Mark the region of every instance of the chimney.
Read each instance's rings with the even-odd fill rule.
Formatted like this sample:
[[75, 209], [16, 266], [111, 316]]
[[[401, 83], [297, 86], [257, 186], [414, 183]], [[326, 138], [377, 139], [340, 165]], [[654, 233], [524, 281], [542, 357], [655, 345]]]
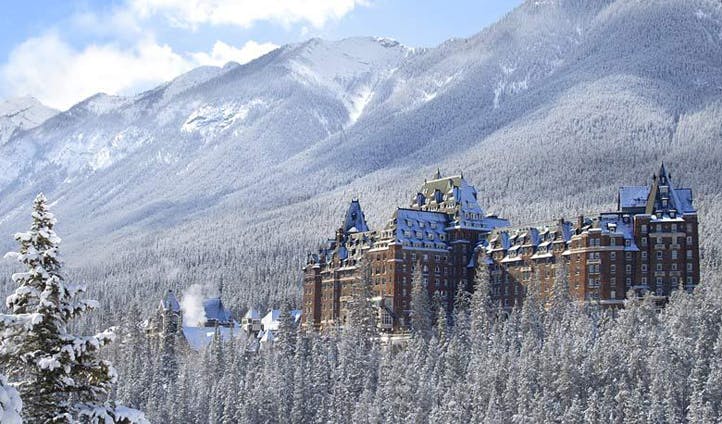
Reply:
[[577, 220], [577, 228], [580, 232], [581, 231], [584, 225], [584, 216], [582, 215], [578, 215]]

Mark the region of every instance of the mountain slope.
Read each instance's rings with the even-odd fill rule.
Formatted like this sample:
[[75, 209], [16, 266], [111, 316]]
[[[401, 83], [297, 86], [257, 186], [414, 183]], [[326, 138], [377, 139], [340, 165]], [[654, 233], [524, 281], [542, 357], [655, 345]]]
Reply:
[[[332, 232], [348, 199], [359, 196], [372, 226], [384, 225], [392, 207], [404, 205], [419, 183], [439, 166], [444, 173], [461, 171], [478, 186], [482, 207], [521, 222], [612, 207], [617, 185], [643, 183], [663, 159], [696, 193], [704, 219], [722, 206], [720, 165], [722, 153], [722, 6], [714, 0], [527, 1], [494, 25], [467, 39], [451, 40], [433, 49], [413, 50], [386, 39], [360, 38], [329, 42], [316, 39], [280, 48], [248, 64], [195, 70], [153, 90], [131, 98], [96, 95], [0, 147], [0, 233], [16, 230], [35, 191], [42, 190], [56, 202], [70, 254], [80, 263], [131, 258], [141, 264], [158, 249], [206, 259], [192, 267], [207, 267], [256, 288], [248, 293], [232, 292], [234, 296], [264, 297], [281, 287], [292, 293], [303, 253]], [[220, 267], [208, 249], [218, 249], [237, 257], [238, 268]], [[710, 232], [710, 248], [722, 243]]]
[[21, 97], [9, 99], [0, 103], [0, 144], [1, 146], [17, 133], [36, 127], [57, 113], [57, 111], [44, 105], [34, 98], [30, 97]]

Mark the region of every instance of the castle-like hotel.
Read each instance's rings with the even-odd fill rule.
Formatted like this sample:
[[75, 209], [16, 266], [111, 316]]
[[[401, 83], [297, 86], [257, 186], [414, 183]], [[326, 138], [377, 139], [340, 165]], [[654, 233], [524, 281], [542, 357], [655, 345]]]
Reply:
[[373, 299], [379, 309], [379, 328], [390, 332], [407, 327], [413, 275], [420, 275], [430, 294], [451, 304], [459, 286], [469, 288], [476, 272], [489, 272], [492, 301], [506, 309], [520, 305], [530, 284], [536, 284], [542, 299], [551, 296], [556, 270], [563, 264], [571, 297], [579, 301], [611, 306], [622, 305], [628, 291], [651, 292], [662, 302], [672, 290], [682, 285], [690, 291], [699, 280], [698, 219], [692, 201], [692, 189], [674, 187], [670, 176], [663, 164], [649, 186], [621, 187], [618, 192], [617, 211], [602, 213], [592, 219], [581, 216], [572, 223], [563, 219], [545, 225], [510, 227], [507, 220], [491, 215], [486, 215], [478, 203], [476, 189], [461, 176], [442, 177], [439, 171], [432, 180], [425, 181], [408, 208], [398, 208], [383, 229], [370, 231], [358, 200], [353, 200], [335, 237], [310, 256], [304, 269], [303, 324], [308, 327], [322, 328], [345, 323], [347, 304], [361, 280], [372, 286]]

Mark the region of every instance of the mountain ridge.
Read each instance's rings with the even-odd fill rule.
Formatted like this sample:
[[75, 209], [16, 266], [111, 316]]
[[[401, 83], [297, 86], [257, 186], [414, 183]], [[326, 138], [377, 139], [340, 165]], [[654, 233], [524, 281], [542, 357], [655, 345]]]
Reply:
[[[647, 3], [612, 1], [526, 2], [492, 26], [469, 38], [450, 40], [434, 48], [414, 49], [370, 37], [333, 41], [312, 40], [279, 48], [247, 64], [194, 70], [156, 88], [126, 99], [102, 96], [84, 101], [0, 149], [0, 232], [16, 228], [22, 207], [39, 189], [58, 201], [58, 215], [67, 217], [67, 228], [76, 238], [68, 248], [82, 257], [82, 239], [102, 234], [103, 240], [139, 239], [187, 228], [197, 231], [211, 219], [252, 224], [254, 215], [264, 216], [272, 226], [295, 235], [303, 247], [334, 217], [322, 208], [337, 210], [348, 196], [361, 196], [376, 225], [383, 225], [383, 209], [403, 204], [417, 182], [437, 167], [463, 172], [476, 183], [486, 207], [520, 221], [540, 212], [546, 216], [591, 208], [609, 201], [608, 189], [654, 168], [661, 158], [677, 164], [703, 191], [720, 179], [690, 167], [693, 162], [712, 164], [722, 157], [714, 124], [720, 116], [720, 39], [720, 8], [711, 1], [697, 0], [683, 4], [662, 0]], [[307, 218], [308, 230], [298, 230], [275, 210]], [[638, 38], [639, 47], [616, 48], [631, 37]], [[252, 238], [244, 229], [229, 228], [234, 237]], [[28, 166], [16, 171], [3, 157]], [[705, 158], [690, 152], [709, 145]], [[691, 46], [674, 56], [682, 42]], [[356, 42], [357, 56], [346, 54]], [[292, 59], [307, 53], [298, 65]], [[564, 182], [554, 187], [544, 181]]]

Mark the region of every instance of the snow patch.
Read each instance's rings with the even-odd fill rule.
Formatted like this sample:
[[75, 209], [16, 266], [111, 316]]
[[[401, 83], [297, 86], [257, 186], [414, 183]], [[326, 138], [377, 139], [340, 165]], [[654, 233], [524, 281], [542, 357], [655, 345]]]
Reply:
[[206, 104], [201, 106], [189, 115], [181, 127], [181, 131], [185, 133], [198, 133], [204, 136], [215, 135], [222, 132], [237, 122], [243, 122], [252, 110], [264, 107], [267, 103], [263, 99], [255, 98], [245, 103], [233, 102], [228, 102], [218, 105]]
[[361, 115], [366, 107], [369, 103], [373, 95], [371, 87], [367, 86], [363, 86], [360, 90], [350, 96], [348, 110], [349, 108], [349, 125], [355, 123]]

